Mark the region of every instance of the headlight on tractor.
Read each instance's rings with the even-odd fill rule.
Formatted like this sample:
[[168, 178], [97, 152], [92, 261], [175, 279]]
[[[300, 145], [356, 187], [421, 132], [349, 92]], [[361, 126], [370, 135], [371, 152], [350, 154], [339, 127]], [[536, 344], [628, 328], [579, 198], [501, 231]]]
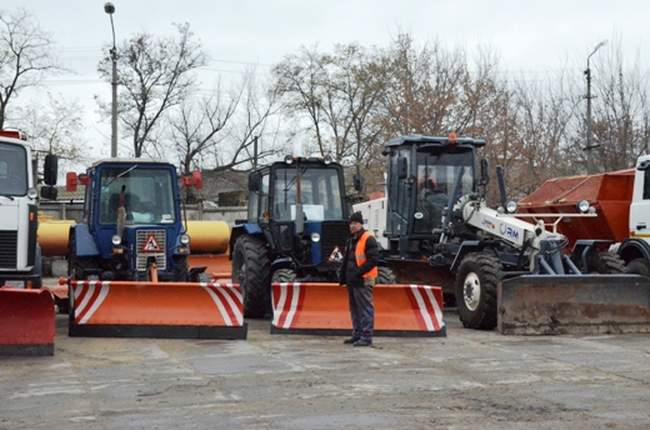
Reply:
[[180, 243], [185, 246], [189, 245], [190, 241], [190, 237], [186, 234], [182, 234], [179, 239]]
[[311, 234], [311, 240], [316, 243], [320, 241], [321, 238], [319, 233], [314, 232], [314, 233]]
[[508, 201], [506, 205], [506, 211], [511, 214], [515, 213], [516, 212], [518, 207], [516, 202], [514, 201]]
[[118, 235], [113, 235], [111, 240], [113, 245], [115, 246], [119, 246], [120, 245], [122, 240], [120, 236]]
[[578, 201], [577, 208], [580, 213], [586, 213], [588, 212], [590, 208], [590, 204], [589, 201], [585, 200]]

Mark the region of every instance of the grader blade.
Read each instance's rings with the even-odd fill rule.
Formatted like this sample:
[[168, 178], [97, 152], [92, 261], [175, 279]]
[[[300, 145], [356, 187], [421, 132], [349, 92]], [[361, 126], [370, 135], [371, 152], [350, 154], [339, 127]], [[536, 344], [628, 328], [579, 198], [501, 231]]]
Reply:
[[234, 284], [173, 282], [97, 281], [64, 281], [69, 283], [70, 294], [69, 336], [112, 337], [200, 338], [215, 339], [245, 339], [247, 334], [247, 326], [243, 319], [243, 302], [239, 286]]
[[39, 289], [22, 289], [3, 287], [0, 291], [0, 355], [54, 355], [55, 319], [54, 303], [51, 295], [47, 290]]
[[600, 275], [566, 276], [526, 275], [504, 280], [498, 287], [498, 331], [503, 334], [512, 335], [545, 335], [568, 334], [581, 335], [635, 333], [650, 333], [650, 278], [634, 275]]
[[[347, 288], [331, 283], [296, 283], [276, 283], [272, 285], [272, 297], [273, 317], [271, 333], [338, 335], [351, 335], [352, 325], [349, 309]], [[438, 287], [419, 285], [377, 285], [374, 289], [375, 325], [374, 330], [377, 336], [446, 336], [446, 327], [443, 318], [442, 290]]]

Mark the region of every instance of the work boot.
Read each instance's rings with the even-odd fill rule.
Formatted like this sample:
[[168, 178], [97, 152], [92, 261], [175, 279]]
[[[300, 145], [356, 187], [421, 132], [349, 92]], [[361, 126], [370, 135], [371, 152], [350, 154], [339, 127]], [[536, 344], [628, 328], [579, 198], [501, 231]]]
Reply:
[[359, 338], [357, 337], [352, 337], [347, 339], [342, 343], [347, 344], [353, 344], [359, 340]]
[[360, 339], [353, 343], [354, 348], [355, 347], [367, 347], [372, 346], [372, 341], [370, 340]]

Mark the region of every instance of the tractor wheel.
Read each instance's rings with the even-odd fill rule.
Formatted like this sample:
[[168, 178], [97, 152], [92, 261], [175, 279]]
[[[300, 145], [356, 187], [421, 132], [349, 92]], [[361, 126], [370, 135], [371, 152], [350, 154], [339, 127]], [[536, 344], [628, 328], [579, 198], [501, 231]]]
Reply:
[[378, 266], [378, 276], [376, 282], [378, 284], [396, 284], [396, 277], [394, 273], [391, 268], [384, 266]]
[[497, 286], [502, 276], [502, 265], [498, 258], [491, 254], [482, 252], [480, 253], [471, 253], [464, 257], [457, 270], [456, 283], [456, 300], [459, 316], [464, 327], [474, 329], [489, 330], [494, 328], [497, 323]]
[[296, 273], [293, 269], [287, 268], [282, 268], [273, 272], [272, 279], [272, 283], [290, 283], [295, 281], [297, 277]]
[[588, 261], [588, 273], [611, 274], [618, 274], [625, 273], [625, 261], [617, 254], [612, 252], [607, 251], [594, 254], [594, 257]]
[[266, 245], [262, 240], [246, 235], [241, 235], [236, 241], [234, 246], [232, 262], [232, 276], [234, 281], [239, 283], [242, 291], [244, 304], [244, 316], [252, 318], [263, 318], [270, 309], [270, 261]]
[[648, 261], [644, 258], [638, 258], [629, 262], [625, 268], [625, 273], [633, 274], [637, 274], [643, 276], [650, 277], [650, 265]]

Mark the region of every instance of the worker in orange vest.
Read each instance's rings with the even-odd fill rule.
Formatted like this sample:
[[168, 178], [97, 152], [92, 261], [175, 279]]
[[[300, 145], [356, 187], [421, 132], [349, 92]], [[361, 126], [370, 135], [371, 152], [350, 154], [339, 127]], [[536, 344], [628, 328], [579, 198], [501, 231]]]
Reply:
[[371, 346], [374, 322], [373, 290], [378, 274], [379, 246], [375, 239], [368, 231], [363, 228], [363, 218], [361, 212], [355, 212], [350, 217], [349, 221], [350, 237], [347, 242], [340, 274], [340, 284], [348, 287], [349, 304], [353, 328], [352, 337], [344, 341], [345, 344], [352, 344], [359, 347]]

